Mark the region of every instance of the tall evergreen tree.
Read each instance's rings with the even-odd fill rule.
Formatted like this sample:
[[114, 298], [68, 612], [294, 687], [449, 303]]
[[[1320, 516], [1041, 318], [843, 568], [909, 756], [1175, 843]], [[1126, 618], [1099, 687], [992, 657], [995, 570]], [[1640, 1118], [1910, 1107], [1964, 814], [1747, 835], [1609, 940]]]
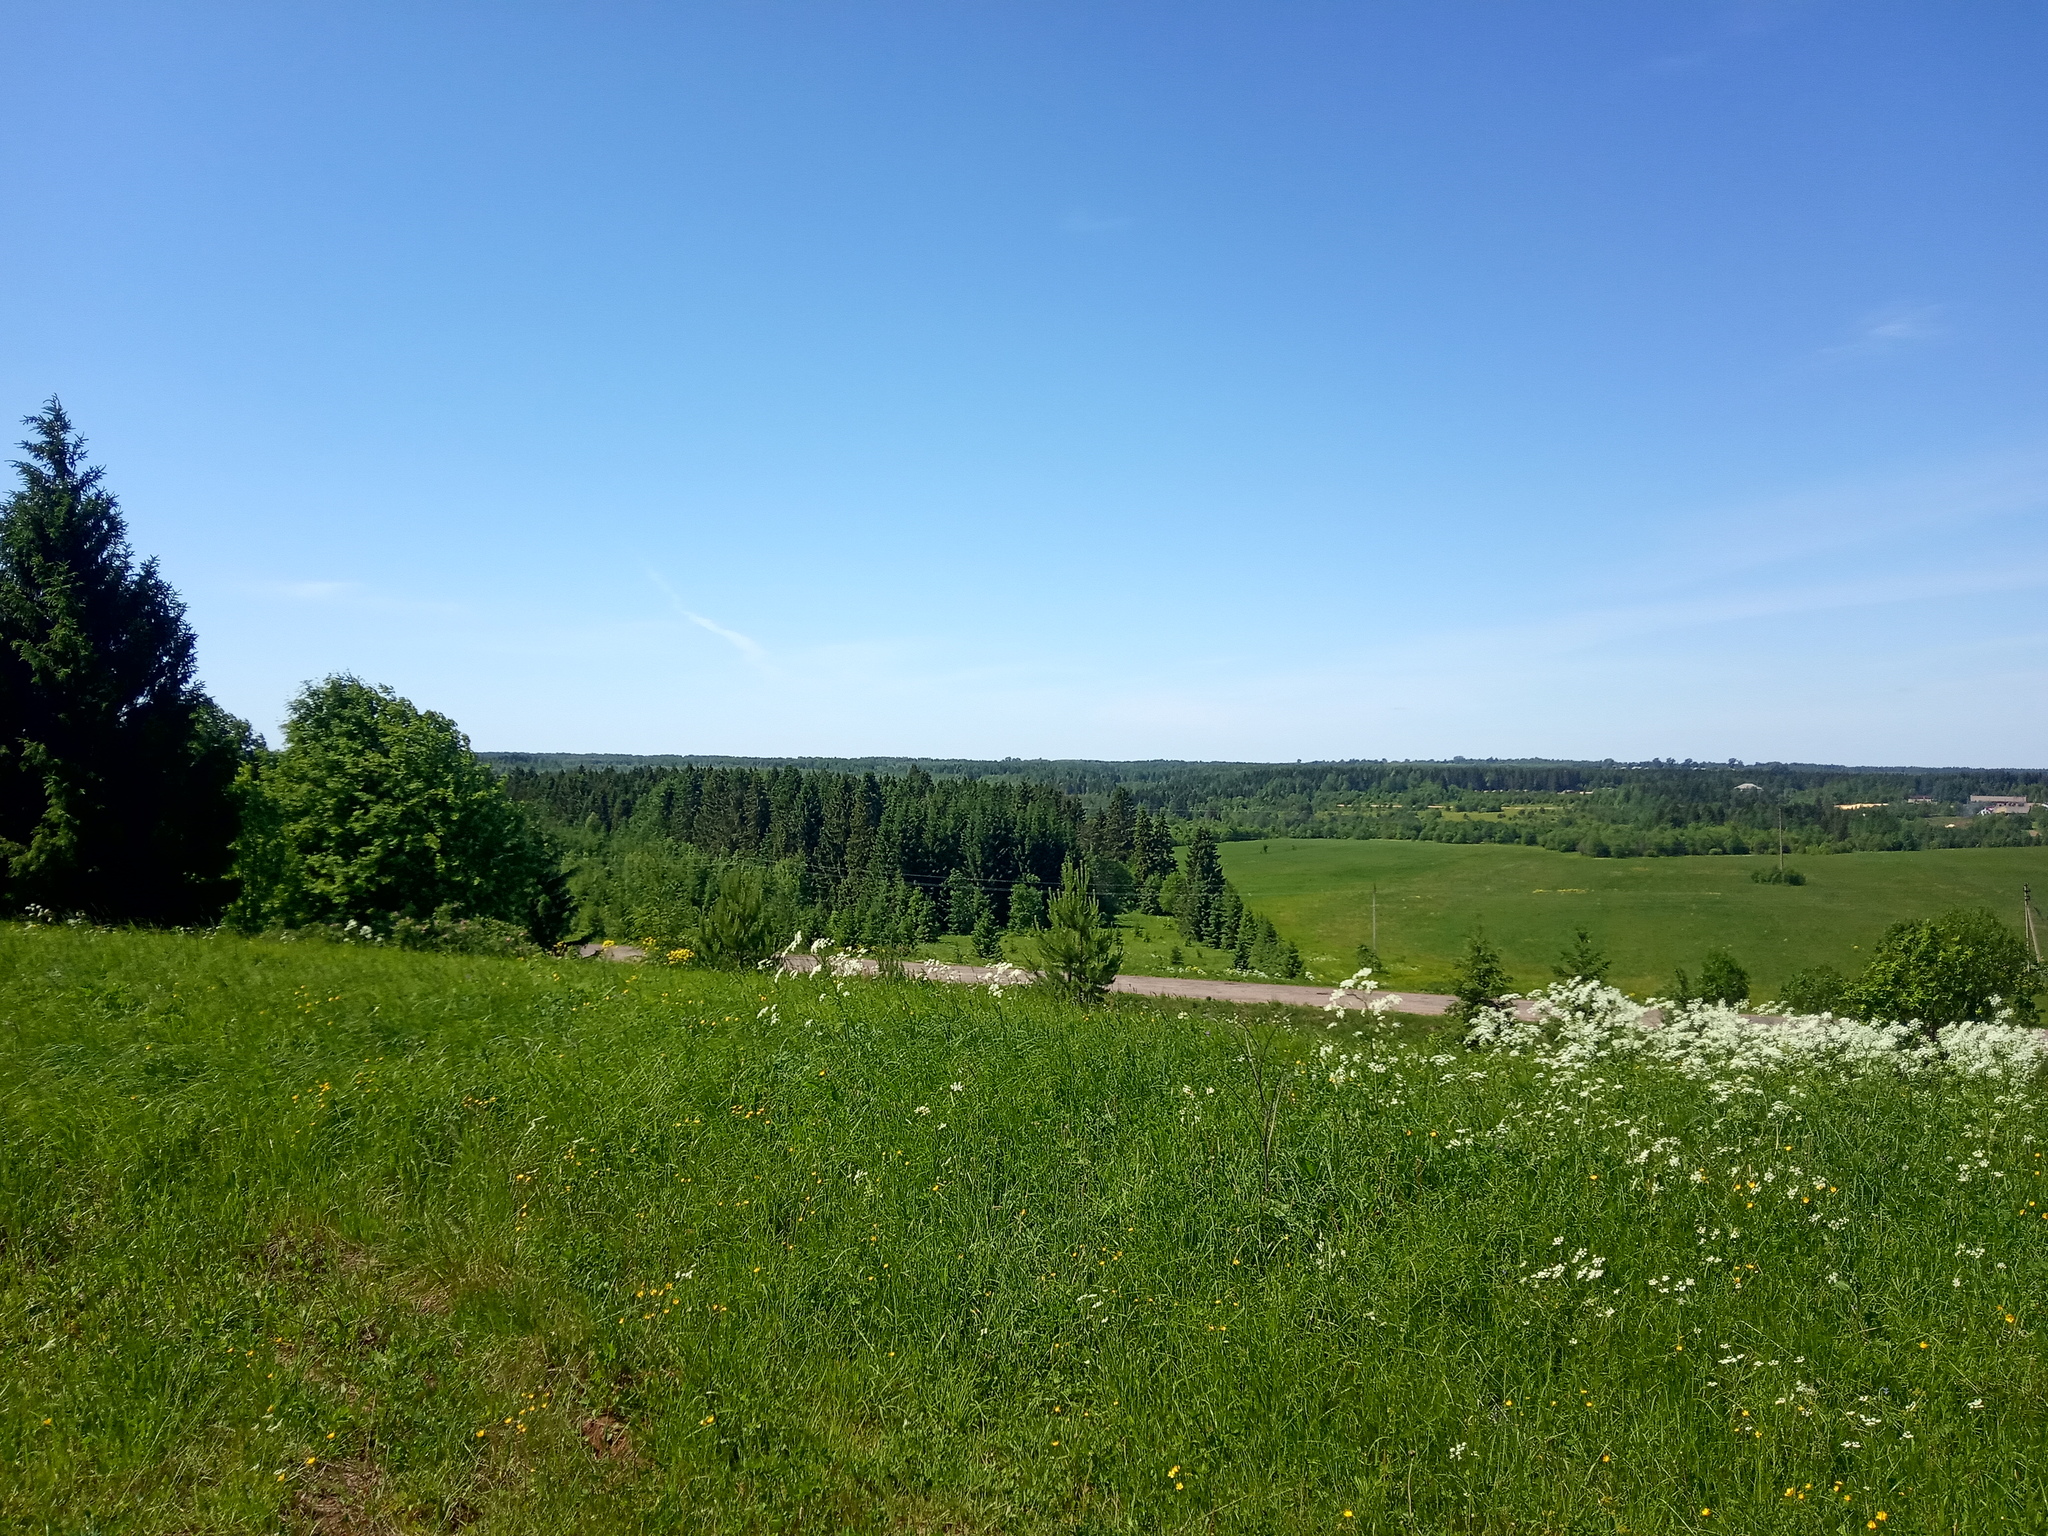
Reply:
[[0, 905], [82, 912], [104, 920], [186, 922], [210, 920], [232, 894], [230, 872], [237, 821], [233, 784], [238, 765], [252, 744], [247, 726], [216, 708], [195, 681], [194, 641], [180, 601], [150, 560], [134, 562], [122, 513], [56, 398], [27, 419], [26, 459], [14, 462], [22, 483], [0, 510]]
[[1176, 918], [1183, 934], [1192, 943], [1214, 943], [1212, 909], [1226, 886], [1213, 830], [1199, 825], [1193, 831], [1184, 858], [1183, 883], [1176, 901]]
[[1099, 857], [1127, 861], [1131, 856], [1134, 821], [1132, 798], [1127, 789], [1120, 785], [1115, 788], [1103, 809], [1091, 823], [1089, 841], [1092, 852]]
[[1130, 862], [1134, 876], [1141, 882], [1161, 880], [1174, 869], [1173, 850], [1170, 830], [1164, 815], [1152, 818], [1142, 806], [1136, 810], [1132, 830], [1132, 848]]

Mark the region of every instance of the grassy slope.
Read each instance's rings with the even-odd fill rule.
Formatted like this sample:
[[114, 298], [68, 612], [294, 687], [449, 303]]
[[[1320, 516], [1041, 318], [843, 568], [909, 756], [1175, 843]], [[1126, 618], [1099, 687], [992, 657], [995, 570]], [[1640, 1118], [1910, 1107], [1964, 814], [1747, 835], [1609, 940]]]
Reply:
[[[1394, 1068], [1336, 1088], [1312, 1073], [1288, 1077], [1271, 1170], [1263, 1170], [1243, 1045], [1220, 1008], [1073, 1010], [1048, 997], [885, 981], [819, 986], [644, 968], [463, 960], [233, 939], [0, 929], [0, 1527], [30, 1530], [652, 1530], [1837, 1532], [1887, 1511], [1890, 1531], [2041, 1529], [2048, 1373], [2035, 1312], [2048, 1284], [2037, 1101], [1987, 1086], [1814, 1080], [1794, 1112], [1622, 1067], [1606, 1087], [1547, 1089], [1524, 1061], [1422, 1058], [1440, 1042], [1356, 1041]], [[1714, 1176], [1698, 1183], [1633, 1156], [1648, 1135], [1671, 1135]], [[1281, 1071], [1331, 1037], [1314, 1014], [1267, 1037]], [[1601, 1280], [1527, 1284], [1534, 1269], [1584, 1248], [1607, 1257]], [[1976, 1147], [1984, 1164], [1965, 1182], [1947, 1160]]]
[[1824, 962], [1853, 973], [1867, 947], [1889, 923], [1962, 905], [1987, 905], [2017, 923], [2021, 882], [2033, 881], [2038, 902], [2048, 898], [2048, 855], [2039, 849], [1966, 849], [1842, 855], [1795, 861], [1810, 879], [1804, 887], [1755, 885], [1749, 873], [1776, 861], [1763, 857], [1600, 859], [1527, 848], [1381, 840], [1275, 840], [1224, 844], [1225, 871], [1252, 902], [1311, 955], [1310, 970], [1339, 973], [1369, 931], [1369, 887], [1379, 885], [1380, 948], [1393, 968], [1392, 985], [1441, 990], [1472, 923], [1481, 919], [1519, 980], [1530, 986], [1549, 982], [1548, 964], [1579, 924], [1590, 928], [1615, 962], [1614, 982], [1638, 994], [1666, 987], [1677, 966], [1695, 969], [1708, 946], [1726, 944], [1749, 969], [1760, 999], [1797, 969]]

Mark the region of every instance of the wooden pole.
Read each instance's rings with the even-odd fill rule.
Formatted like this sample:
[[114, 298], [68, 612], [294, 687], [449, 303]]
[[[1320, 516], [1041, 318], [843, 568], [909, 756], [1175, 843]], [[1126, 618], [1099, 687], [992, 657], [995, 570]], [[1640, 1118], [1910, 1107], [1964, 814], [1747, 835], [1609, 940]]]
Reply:
[[1372, 941], [1371, 947], [1376, 958], [1378, 954], [1377, 901], [1377, 888], [1375, 883], [1372, 887], [1371, 929]]
[[2026, 937], [2032, 949], [2037, 964], [2042, 962], [2042, 955], [2035, 914], [2031, 899], [2031, 883], [2023, 885], [2023, 902], [2024, 922]]

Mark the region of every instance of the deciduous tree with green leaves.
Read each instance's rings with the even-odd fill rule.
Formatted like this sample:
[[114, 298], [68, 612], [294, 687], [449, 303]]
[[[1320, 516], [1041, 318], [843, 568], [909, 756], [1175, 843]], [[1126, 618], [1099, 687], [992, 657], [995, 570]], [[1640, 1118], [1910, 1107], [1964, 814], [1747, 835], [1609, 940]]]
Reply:
[[121, 512], [58, 400], [29, 418], [18, 488], [0, 508], [0, 906], [83, 913], [102, 920], [165, 923], [210, 922], [233, 893], [230, 872], [238, 819], [233, 787], [239, 763], [254, 745], [247, 726], [217, 708], [195, 682], [195, 643], [179, 599], [150, 560], [134, 562]]
[[[292, 703], [285, 729], [287, 746], [246, 775], [251, 811], [240, 847], [244, 889], [232, 916], [239, 926], [254, 928], [352, 920], [375, 925], [396, 916], [417, 920], [444, 914], [538, 925], [553, 870], [547, 851], [492, 771], [473, 756], [466, 737], [447, 716], [417, 708], [392, 690], [341, 674], [307, 687]], [[557, 935], [535, 931], [534, 939], [550, 943]]]

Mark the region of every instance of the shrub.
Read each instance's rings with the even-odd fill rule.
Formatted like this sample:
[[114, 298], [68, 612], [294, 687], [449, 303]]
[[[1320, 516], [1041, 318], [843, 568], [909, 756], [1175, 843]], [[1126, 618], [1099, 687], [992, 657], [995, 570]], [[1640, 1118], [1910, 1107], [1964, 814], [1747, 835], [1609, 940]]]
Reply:
[[1831, 966], [1821, 965], [1796, 972], [1781, 988], [1780, 1002], [1787, 1011], [1800, 1015], [1838, 1014], [1843, 1011], [1851, 985], [1848, 978]]
[[1044, 925], [1046, 894], [1036, 874], [1028, 874], [1012, 886], [1009, 901], [1009, 927], [1012, 932], [1028, 933]]
[[1917, 1022], [1932, 1031], [1963, 1021], [2032, 1021], [2037, 1015], [2033, 995], [2043, 985], [2043, 968], [2032, 959], [2023, 940], [1987, 909], [1958, 909], [1937, 917], [1896, 923], [1886, 931], [1867, 967], [1848, 994], [1848, 1006], [1859, 1017], [1878, 1022]]
[[427, 919], [415, 919], [395, 914], [390, 926], [388, 940], [401, 949], [476, 955], [531, 956], [543, 953], [520, 924], [495, 918], [459, 916], [452, 908], [443, 908]]
[[1673, 998], [1680, 1003], [1705, 1002], [1741, 1007], [1750, 1000], [1750, 983], [1746, 969], [1725, 949], [1716, 948], [1708, 951], [1703, 961], [1697, 986], [1682, 967], [1675, 975]]
[[1136, 899], [1137, 888], [1129, 867], [1116, 858], [1098, 858], [1090, 861], [1087, 867], [1093, 893], [1104, 916], [1112, 921], [1120, 914], [1131, 909]]

